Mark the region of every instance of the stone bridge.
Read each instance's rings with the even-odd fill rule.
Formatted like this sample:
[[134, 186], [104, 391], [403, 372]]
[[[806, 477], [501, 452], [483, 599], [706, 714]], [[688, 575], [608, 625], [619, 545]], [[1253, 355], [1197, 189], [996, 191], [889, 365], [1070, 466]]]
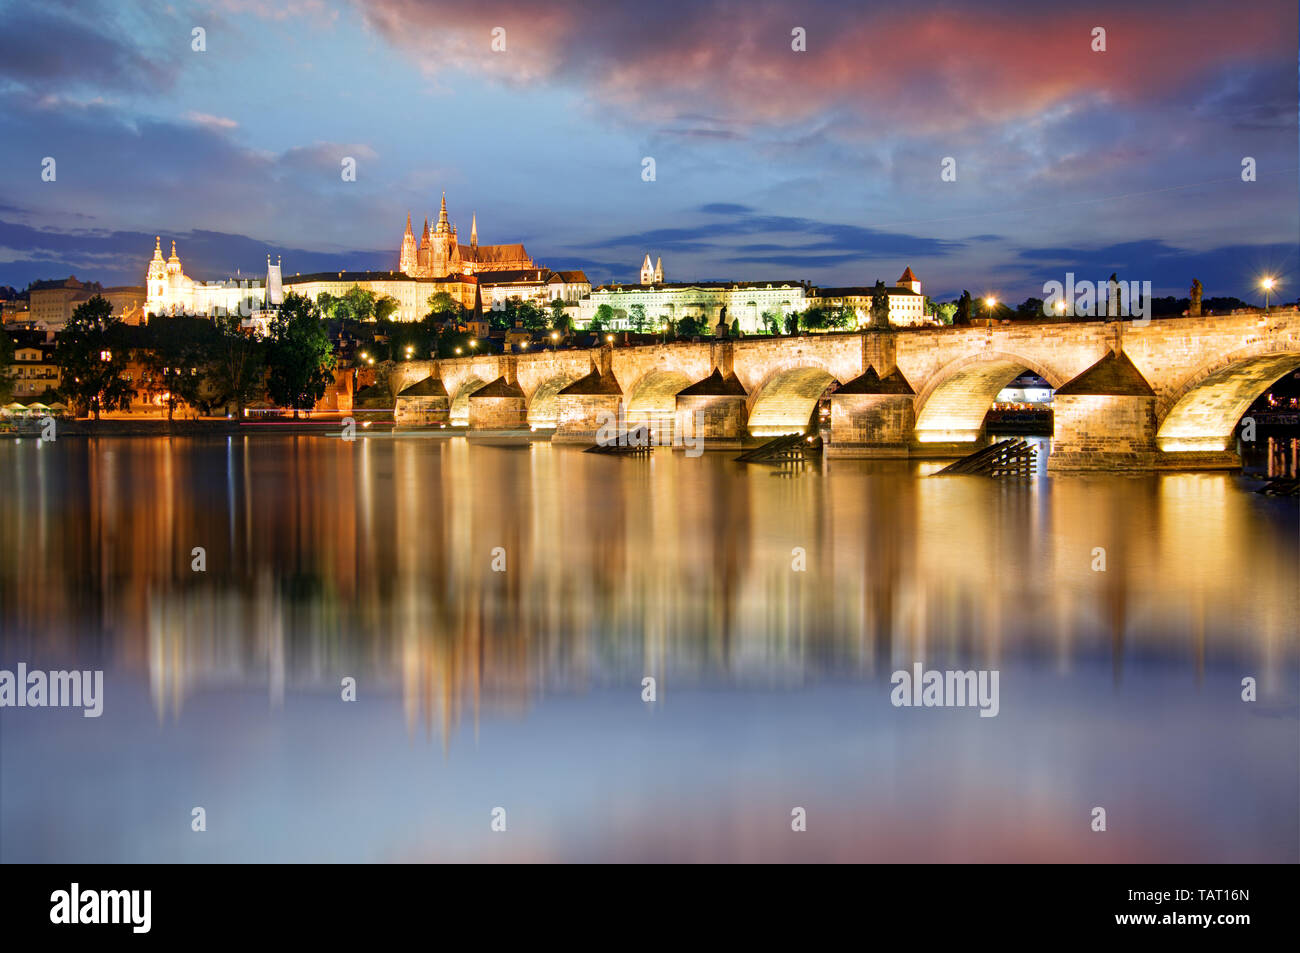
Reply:
[[[660, 442], [703, 436], [706, 448], [736, 446], [742, 439], [804, 431], [812, 425], [820, 399], [833, 387], [827, 455], [870, 457], [944, 456], [967, 452], [985, 439], [984, 418], [998, 392], [1026, 370], [1039, 375], [1053, 387], [1055, 432], [1049, 466], [1055, 469], [1209, 467], [1239, 466], [1231, 435], [1244, 412], [1275, 380], [1300, 366], [1300, 312], [1278, 311], [1154, 320], [1144, 326], [1115, 321], [1021, 322], [984, 326], [911, 329], [536, 352], [399, 363], [393, 371], [396, 388], [433, 396], [423, 405], [453, 425], [486, 430], [526, 427], [554, 431], [554, 441], [593, 443], [603, 414], [621, 413], [629, 426], [644, 422], [656, 428]], [[398, 398], [398, 425], [412, 421]]]

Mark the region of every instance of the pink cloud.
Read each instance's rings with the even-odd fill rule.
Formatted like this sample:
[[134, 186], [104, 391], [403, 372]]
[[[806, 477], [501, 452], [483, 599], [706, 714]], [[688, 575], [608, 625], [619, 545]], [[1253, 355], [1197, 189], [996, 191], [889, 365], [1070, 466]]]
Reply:
[[[458, 69], [517, 84], [557, 81], [577, 84], [601, 107], [619, 108], [621, 121], [663, 122], [708, 110], [750, 123], [776, 124], [804, 120], [833, 108], [921, 133], [1029, 118], [1055, 106], [1083, 100], [1125, 104], [1168, 92], [1222, 65], [1246, 58], [1264, 59], [1294, 50], [1295, 5], [1284, 0], [1238, 5], [1229, 10], [1208, 0], [1144, 5], [1140, 11], [1121, 3], [1074, 7], [979, 4], [922, 8], [918, 3], [872, 8], [729, 2], [636, 4], [486, 0], [472, 4], [431, 4], [408, 0], [359, 0], [367, 24], [395, 47], [409, 53], [427, 73]], [[791, 30], [798, 25], [807, 30], [807, 53], [791, 51]], [[506, 28], [507, 52], [491, 52], [492, 28]], [[1092, 29], [1106, 29], [1107, 52], [1092, 51]]]

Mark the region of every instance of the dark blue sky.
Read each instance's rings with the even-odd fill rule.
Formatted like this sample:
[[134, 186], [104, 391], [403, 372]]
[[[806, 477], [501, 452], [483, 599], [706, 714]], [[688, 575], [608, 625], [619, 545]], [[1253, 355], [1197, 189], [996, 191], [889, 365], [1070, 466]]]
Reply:
[[[1156, 294], [1183, 294], [1194, 276], [1213, 294], [1252, 296], [1259, 273], [1281, 274], [1287, 298], [1300, 291], [1300, 203], [1297, 122], [1297, 14], [1295, 2], [1107, 2], [1028, 9], [1020, 3], [595, 2], [426, 3], [404, 0], [135, 4], [87, 2], [0, 3], [0, 284], [67, 276], [140, 285], [156, 233], [175, 240], [189, 275], [210, 279], [263, 269], [267, 252], [283, 255], [286, 271], [395, 268], [404, 218], [435, 214], [442, 189], [465, 240], [475, 211], [483, 243], [523, 241], [535, 260], [555, 268], [584, 267], [594, 280], [634, 279], [644, 254], [662, 255], [669, 280], [794, 278], [835, 285], [894, 280], [910, 264], [932, 294], [947, 297], [966, 289], [1018, 301], [1065, 275], [1152, 281]], [[956, 159], [957, 181], [940, 181], [943, 157]], [[1242, 157], [1255, 158], [1257, 181], [1241, 181]], [[357, 160], [357, 181], [341, 180], [343, 156]], [[57, 160], [57, 181], [40, 180], [45, 156]], [[807, 52], [791, 51], [793, 28], [806, 30]], [[641, 180], [644, 156], [656, 159], [656, 181]], [[493, 27], [505, 28], [506, 51], [491, 50]], [[1106, 29], [1106, 52], [1092, 51], [1093, 28]], [[194, 27], [206, 30], [206, 52], [191, 50]]]

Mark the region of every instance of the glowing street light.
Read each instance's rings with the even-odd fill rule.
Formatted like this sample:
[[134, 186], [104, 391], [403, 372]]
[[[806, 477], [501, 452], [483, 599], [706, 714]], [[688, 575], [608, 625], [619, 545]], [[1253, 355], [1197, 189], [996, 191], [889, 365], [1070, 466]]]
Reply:
[[462, 354], [462, 348], [458, 347], [456, 347], [454, 353], [458, 356]]
[[558, 345], [559, 335], [558, 331], [554, 331], [549, 335], [553, 345], [553, 350], [556, 350]]
[[606, 342], [613, 345], [614, 340], [614, 336], [611, 334], [606, 334]]
[[1264, 292], [1265, 298], [1265, 310], [1269, 311], [1271, 294], [1277, 283], [1276, 279], [1271, 276], [1266, 276], [1261, 279], [1260, 284]]

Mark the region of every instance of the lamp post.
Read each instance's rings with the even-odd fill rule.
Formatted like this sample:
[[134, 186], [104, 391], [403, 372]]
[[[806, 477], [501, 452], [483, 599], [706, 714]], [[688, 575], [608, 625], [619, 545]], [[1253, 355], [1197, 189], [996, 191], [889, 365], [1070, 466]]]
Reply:
[[998, 303], [995, 297], [990, 296], [985, 299], [985, 304], [988, 315], [990, 326], [992, 326], [994, 310]]
[[556, 331], [552, 331], [550, 335], [553, 347], [553, 351], [557, 349], [558, 345], [559, 333]]
[[1271, 293], [1277, 283], [1275, 278], [1271, 276], [1267, 276], [1261, 279], [1260, 284], [1264, 292], [1265, 298], [1265, 309], [1267, 313], [1270, 306]]

